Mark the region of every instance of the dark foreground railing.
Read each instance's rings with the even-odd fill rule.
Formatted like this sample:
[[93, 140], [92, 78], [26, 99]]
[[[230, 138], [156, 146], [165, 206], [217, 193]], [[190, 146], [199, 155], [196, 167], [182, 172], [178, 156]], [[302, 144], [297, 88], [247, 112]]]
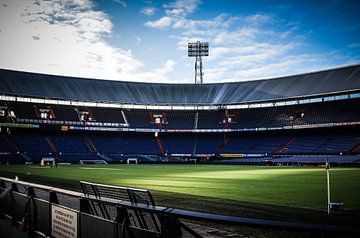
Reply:
[[130, 237], [203, 237], [197, 232], [190, 228], [182, 222], [182, 219], [230, 225], [269, 229], [284, 231], [306, 232], [313, 237], [334, 237], [346, 235], [357, 237], [360, 233], [360, 228], [317, 224], [292, 223], [279, 221], [238, 217], [204, 213], [166, 207], [156, 205], [149, 191], [145, 190], [81, 182], [83, 193], [0, 177], [0, 237], [44, 237], [48, 236], [70, 238], [81, 237], [85, 238]]

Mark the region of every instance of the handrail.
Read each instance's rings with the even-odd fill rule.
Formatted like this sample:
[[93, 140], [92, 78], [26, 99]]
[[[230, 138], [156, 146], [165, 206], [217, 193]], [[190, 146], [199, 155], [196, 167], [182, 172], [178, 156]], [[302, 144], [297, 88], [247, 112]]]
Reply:
[[0, 192], [0, 200], [3, 198], [12, 191], [12, 187], [10, 187], [6, 188], [1, 194]]
[[[90, 185], [94, 185], [110, 188], [126, 189], [129, 189], [129, 187], [116, 186], [114, 185], [102, 184], [94, 183], [85, 181], [81, 181], [79, 182], [85, 184]], [[148, 190], [135, 188], [131, 188], [132, 190], [142, 192], [148, 192]]]
[[63, 189], [55, 187], [44, 185], [28, 182], [23, 181], [19, 180], [12, 179], [4, 177], [0, 177], [0, 180], [16, 184], [32, 187], [38, 189], [46, 190], [46, 191], [50, 192], [54, 192], [69, 196], [76, 197], [84, 198], [86, 197], [82, 193], [70, 190]]

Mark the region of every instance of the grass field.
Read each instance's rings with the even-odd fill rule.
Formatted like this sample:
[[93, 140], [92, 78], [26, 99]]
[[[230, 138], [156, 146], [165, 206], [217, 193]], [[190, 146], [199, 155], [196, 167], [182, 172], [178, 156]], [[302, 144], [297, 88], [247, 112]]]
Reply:
[[[81, 189], [78, 181], [82, 180], [100, 183], [149, 189], [153, 194], [157, 204], [186, 209], [231, 215], [303, 222], [322, 223], [345, 225], [357, 225], [360, 217], [360, 168], [334, 168], [330, 170], [331, 177], [332, 201], [340, 201], [344, 203], [347, 210], [345, 214], [340, 216], [327, 216], [326, 172], [324, 168], [254, 166], [219, 165], [143, 165], [82, 165], [60, 166], [56, 168], [40, 168], [39, 166], [7, 165], [0, 166], [0, 176], [12, 177], [17, 176], [22, 180], [77, 190]], [[242, 232], [254, 233], [261, 237], [272, 237], [273, 233], [266, 231], [251, 230]]]
[[[79, 189], [79, 180], [149, 189], [155, 196], [156, 201], [163, 205], [235, 215], [243, 215], [247, 212], [261, 217], [274, 216], [284, 213], [284, 217], [293, 216], [293, 212], [300, 213], [304, 210], [313, 213], [325, 214], [327, 206], [326, 183], [326, 170], [321, 168], [279, 167], [255, 166], [215, 165], [113, 165], [61, 166], [57, 168], [41, 168], [35, 166], [12, 165], [8, 166], [2, 165], [0, 169], [0, 176], [19, 176], [21, 180], [32, 181], [69, 188]], [[334, 168], [330, 170], [331, 177], [332, 201], [339, 201], [344, 203], [346, 208], [356, 210], [360, 207], [360, 168]], [[279, 214], [273, 214], [275, 210]]]
[[[193, 165], [112, 165], [108, 166], [92, 165], [85, 166], [65, 166], [56, 168], [40, 168], [36, 166], [0, 166], [0, 172], [16, 174], [24, 180], [33, 175], [47, 177], [47, 181], [54, 179], [74, 180], [77, 184], [79, 180], [83, 180], [101, 183], [144, 188], [158, 192], [168, 192], [212, 198], [280, 205], [321, 209], [326, 209], [326, 174], [325, 169], [319, 168], [268, 167], [250, 166]], [[345, 203], [347, 208], [355, 208], [360, 207], [360, 169], [352, 168], [336, 168], [330, 170], [333, 201], [341, 201]]]

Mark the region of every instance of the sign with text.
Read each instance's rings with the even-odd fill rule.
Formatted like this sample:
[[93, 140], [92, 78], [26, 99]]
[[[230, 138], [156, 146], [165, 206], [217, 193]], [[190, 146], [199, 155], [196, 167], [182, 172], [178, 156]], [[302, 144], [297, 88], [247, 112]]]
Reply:
[[52, 207], [52, 236], [56, 238], [77, 238], [78, 228], [78, 215], [76, 212], [53, 204]]

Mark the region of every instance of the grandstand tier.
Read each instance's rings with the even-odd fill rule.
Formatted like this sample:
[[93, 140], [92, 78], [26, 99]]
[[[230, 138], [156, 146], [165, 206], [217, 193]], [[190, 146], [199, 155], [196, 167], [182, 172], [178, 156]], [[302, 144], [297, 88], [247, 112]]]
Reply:
[[21, 72], [0, 69], [0, 163], [31, 162], [38, 162], [44, 157], [53, 157], [59, 162], [77, 163], [81, 160], [101, 160], [118, 163], [125, 162], [130, 158], [135, 158], [140, 162], [176, 162], [187, 161], [191, 158], [208, 161], [214, 159], [247, 161], [251, 163], [268, 161], [279, 163], [278, 159], [289, 162], [306, 161], [303, 156], [311, 156], [311, 161], [323, 162], [325, 156], [337, 156], [335, 160], [358, 162], [357, 156], [360, 152], [360, 64], [336, 69], [266, 80], [247, 82], [196, 85], [184, 84], [154, 84], [86, 79]]
[[[70, 125], [82, 125], [108, 127], [131, 128], [162, 129], [174, 130], [211, 129], [232, 129], [237, 130], [253, 128], [278, 128], [302, 126], [324, 127], [331, 123], [336, 124], [360, 124], [360, 111], [355, 109], [360, 108], [360, 98], [324, 102], [310, 103], [285, 106], [273, 106], [261, 108], [227, 109], [205, 110], [191, 111], [193, 110], [155, 110], [133, 109], [109, 108], [88, 107], [84, 108], [70, 105], [56, 105], [36, 103], [31, 103], [7, 101], [0, 101], [7, 112], [0, 116], [0, 122], [7, 123], [20, 123]], [[43, 108], [51, 108], [52, 118], [45, 117], [40, 111]], [[84, 118], [82, 113], [91, 113], [91, 115]], [[8, 112], [13, 112], [11, 117]]]
[[116, 133], [112, 132], [68, 132], [28, 129], [17, 129], [13, 128], [10, 134], [1, 132], [0, 163], [12, 162], [13, 157], [18, 162], [32, 161], [37, 163], [44, 157], [54, 157], [59, 162], [77, 163], [81, 160], [104, 160], [115, 163], [125, 163], [127, 158], [137, 158], [141, 162], [160, 162], [164, 160], [170, 162], [187, 161], [190, 157], [203, 158], [208, 161], [216, 158], [221, 159], [258, 157], [257, 162], [268, 160], [278, 162], [278, 158], [288, 161], [297, 158], [307, 159], [306, 155], [310, 155], [313, 161], [321, 161], [328, 156], [337, 156], [339, 162], [343, 156], [346, 163], [353, 154], [355, 160], [360, 159], [354, 155], [360, 155], [359, 147], [360, 141], [360, 128], [338, 129], [318, 129], [306, 130], [230, 133], [160, 133], [156, 135], [152, 133], [120, 132]]

